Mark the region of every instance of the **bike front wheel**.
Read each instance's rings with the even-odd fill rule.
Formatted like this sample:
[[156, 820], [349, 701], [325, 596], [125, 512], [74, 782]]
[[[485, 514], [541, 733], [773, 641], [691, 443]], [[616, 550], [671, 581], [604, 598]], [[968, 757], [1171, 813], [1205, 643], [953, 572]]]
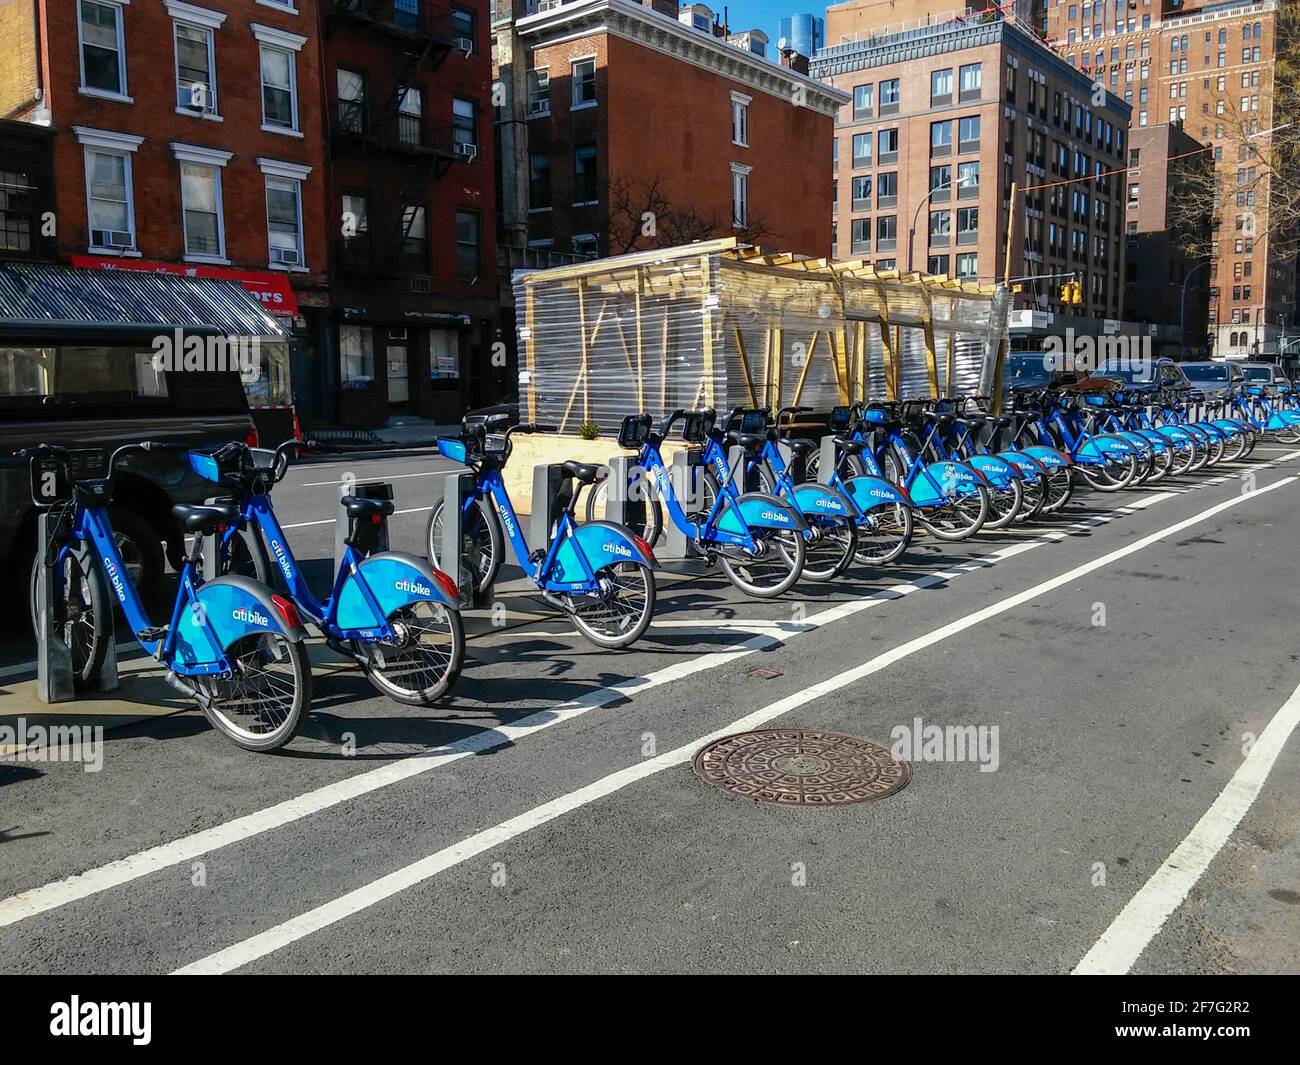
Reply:
[[458, 564], [453, 560], [441, 560], [444, 523], [444, 500], [439, 500], [431, 512], [426, 531], [428, 556], [434, 567], [443, 570], [460, 584], [464, 574], [473, 574], [475, 590], [480, 596], [486, 592], [494, 580], [502, 562], [503, 552], [502, 534], [495, 515], [491, 510], [485, 497], [477, 497], [463, 518], [461, 534], [461, 557]]
[[[640, 496], [641, 513], [639, 517], [634, 514], [631, 508], [625, 510], [623, 524], [646, 541], [652, 548], [656, 545], [663, 528], [663, 508], [652, 480], [644, 474], [626, 487], [631, 500], [633, 491]], [[588, 490], [585, 505], [586, 520], [590, 522], [609, 517], [608, 503], [611, 478], [606, 478]]]
[[291, 641], [280, 632], [266, 632], [243, 637], [226, 649], [225, 655], [233, 670], [232, 677], [185, 678], [197, 691], [204, 714], [217, 730], [244, 750], [264, 752], [276, 749], [289, 742], [297, 732], [305, 709], [310, 705], [312, 675], [305, 642]]
[[[90, 552], [83, 547], [68, 550], [60, 565], [53, 572], [53, 612], [50, 622], [51, 633], [60, 636], [69, 649], [74, 680], [78, 684], [88, 684], [100, 671], [113, 635], [112, 614], [103, 577]], [[39, 551], [31, 572], [29, 603], [34, 634], [40, 635], [40, 605], [38, 601], [38, 579], [43, 560]]]
[[573, 623], [581, 635], [599, 647], [611, 649], [624, 649], [636, 642], [648, 628], [655, 609], [656, 587], [653, 571], [649, 566], [639, 563], [617, 563], [599, 568], [594, 575], [599, 589], [594, 595], [569, 594], [567, 598]]
[[353, 649], [362, 659], [362, 668], [373, 687], [389, 697], [404, 704], [430, 706], [446, 694], [454, 684], [462, 667], [465, 645], [463, 623], [460, 613], [438, 602], [427, 600], [411, 603], [393, 612], [386, 620], [395, 633], [393, 642], [369, 642], [353, 641]]

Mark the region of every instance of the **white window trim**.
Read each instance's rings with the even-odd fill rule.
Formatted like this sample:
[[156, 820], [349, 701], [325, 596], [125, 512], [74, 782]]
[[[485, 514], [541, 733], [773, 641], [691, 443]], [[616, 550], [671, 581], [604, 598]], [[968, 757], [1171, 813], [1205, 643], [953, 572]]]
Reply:
[[129, 134], [80, 126], [73, 126], [72, 130], [81, 144], [113, 151], [135, 152], [144, 140], [143, 136]]
[[[748, 140], [748, 108], [753, 98], [744, 94], [732, 91], [731, 95], [732, 108], [733, 144], [738, 146], [749, 147]], [[737, 108], [744, 114], [742, 139], [737, 139], [736, 132], [737, 123], [736, 118]]]
[[[309, 272], [305, 262], [305, 233], [303, 227], [303, 211], [302, 178], [269, 170], [261, 164], [274, 161], [258, 159], [258, 163], [265, 175], [263, 201], [265, 206], [267, 189], [266, 178], [271, 178], [293, 181], [296, 187], [296, 202], [298, 247], [299, 263], [295, 265], [269, 262], [270, 241], [269, 214], [267, 218], [268, 253], [268, 269], [284, 272]], [[295, 167], [297, 169], [310, 171], [310, 168]], [[284, 166], [293, 164], [278, 164]]]
[[197, 27], [215, 30], [221, 27], [228, 17], [225, 13], [210, 10], [185, 3], [180, 0], [164, 0], [165, 5], [171, 17], [175, 20], [189, 23]]
[[72, 128], [83, 147], [83, 167], [87, 212], [87, 234], [91, 232], [91, 173], [90, 157], [92, 152], [121, 155], [125, 161], [124, 173], [128, 214], [128, 222], [134, 245], [131, 249], [100, 247], [88, 241], [88, 251], [101, 255], [123, 257], [142, 257], [138, 245], [138, 234], [134, 204], [133, 170], [132, 157], [142, 141], [143, 137], [77, 127]]
[[[259, 93], [262, 116], [261, 131], [300, 138], [304, 136], [300, 128], [299, 99], [297, 77], [296, 49], [288, 49], [268, 41], [262, 41], [259, 36]], [[283, 52], [288, 56], [290, 69], [290, 83], [292, 127], [284, 127], [270, 124], [266, 121], [264, 87], [261, 65], [262, 47], [268, 47]]]
[[297, 15], [299, 12], [294, 4], [293, 0], [256, 0], [257, 4], [276, 10]]
[[224, 167], [233, 156], [233, 152], [220, 150], [173, 141], [169, 144], [174, 156], [179, 161], [197, 165], [212, 166], [220, 168]]
[[577, 83], [573, 76], [574, 67], [580, 63], [591, 61], [593, 65], [593, 81], [597, 69], [596, 65], [597, 57], [594, 53], [590, 55], [571, 57], [570, 62], [571, 92], [570, 97], [571, 105], [569, 110], [573, 111], [597, 107], [599, 102], [598, 97], [590, 101], [578, 103], [573, 103], [573, 92], [576, 88]]
[[300, 51], [309, 38], [257, 23], [251, 23], [250, 27], [256, 39], [261, 43], [292, 52]]
[[[178, 15], [172, 8], [185, 8], [190, 11], [201, 12], [203, 10], [172, 0], [164, 0], [173, 16], [173, 40], [175, 81], [178, 87], [180, 82], [179, 65], [179, 45], [176, 31], [179, 24], [185, 24], [193, 28], [206, 31], [208, 45], [209, 81], [208, 91], [214, 104], [219, 108], [215, 84], [216, 64], [216, 50], [215, 31], [227, 17], [223, 14], [206, 12], [202, 14], [216, 16], [218, 20], [213, 25], [211, 19], [204, 21]], [[175, 109], [177, 113], [220, 121], [221, 117], [218, 111], [197, 111], [181, 106], [178, 101]]]
[[124, 12], [120, 9], [130, 4], [130, 0], [94, 0], [106, 6], [114, 6], [119, 8], [117, 22], [118, 48], [121, 64], [121, 92], [112, 92], [87, 86], [85, 81], [84, 52], [80, 0], [76, 0], [75, 15], [78, 32], [78, 58], [80, 83], [78, 89], [80, 94], [108, 100], [133, 104], [134, 100], [129, 94], [125, 35]]
[[308, 177], [313, 168], [310, 166], [263, 157], [259, 157], [255, 160], [259, 168], [265, 175], [303, 181]]
[[[217, 226], [219, 252], [215, 255], [189, 252], [187, 226], [185, 214], [184, 178], [181, 174], [182, 233], [183, 237], [183, 261], [219, 265], [229, 265], [230, 261], [226, 256], [226, 236], [224, 226], [224, 194], [221, 170], [232, 153], [211, 153], [217, 155], [225, 155], [227, 159], [220, 162], [208, 162], [181, 154], [177, 149], [186, 149], [192, 146], [172, 144], [172, 149], [179, 161], [205, 166], [212, 170], [215, 183]], [[211, 152], [211, 149], [198, 149], [202, 152]]]
[[[749, 190], [747, 178], [751, 174], [753, 166], [732, 162], [729, 167], [732, 178], [733, 216], [732, 227], [736, 229], [743, 230], [748, 227], [749, 217]], [[738, 176], [745, 177], [743, 202], [744, 210], [744, 218], [736, 218], [736, 180]]]

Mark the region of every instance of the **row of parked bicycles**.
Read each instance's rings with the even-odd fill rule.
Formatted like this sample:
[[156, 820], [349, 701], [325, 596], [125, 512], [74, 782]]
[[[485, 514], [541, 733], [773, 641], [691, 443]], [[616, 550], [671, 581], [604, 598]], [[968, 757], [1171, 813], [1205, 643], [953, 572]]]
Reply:
[[[98, 674], [114, 636], [114, 607], [172, 686], [193, 699], [220, 733], [247, 750], [270, 751], [292, 740], [311, 704], [312, 669], [304, 644], [309, 628], [363, 672], [375, 689], [400, 702], [430, 706], [445, 695], [460, 674], [466, 644], [455, 573], [486, 593], [504, 566], [507, 542], [525, 579], [591, 643], [610, 650], [630, 647], [644, 634], [655, 613], [657, 550], [671, 522], [687, 552], [720, 569], [740, 591], [761, 598], [781, 596], [802, 579], [830, 582], [855, 566], [884, 566], [904, 555], [918, 527], [939, 540], [956, 541], [1061, 510], [1080, 481], [1100, 493], [1161, 481], [1248, 456], [1261, 436], [1300, 441], [1300, 406], [1291, 392], [1249, 388], [1196, 404], [1172, 392], [1018, 393], [1006, 414], [991, 413], [988, 397], [970, 396], [846, 405], [815, 418], [809, 408], [735, 408], [720, 419], [712, 409], [632, 414], [622, 421], [618, 442], [630, 461], [610, 466], [566, 461], [547, 544], [529, 546], [502, 476], [516, 435], [555, 430], [497, 415], [468, 426], [459, 438], [440, 440], [439, 452], [473, 471], [471, 489], [432, 508], [427, 529], [427, 557], [379, 548], [379, 532], [394, 503], [347, 495], [340, 501], [348, 523], [342, 556], [324, 598], [313, 592], [274, 512], [272, 490], [288, 471], [295, 441], [271, 451], [233, 442], [212, 453], [188, 451], [183, 459], [230, 502], [173, 507], [173, 517], [191, 538], [166, 624], [153, 624], [116, 547], [108, 513], [116, 469], [125, 455], [170, 446], [146, 442], [117, 449], [103, 477], [72, 479], [69, 452], [46, 444], [29, 450], [34, 498], [46, 512], [47, 541], [33, 568], [31, 610], [38, 633], [58, 636], [76, 682], [89, 683]], [[441, 559], [451, 517], [458, 521], [459, 559]], [[668, 442], [686, 458], [665, 462]]]

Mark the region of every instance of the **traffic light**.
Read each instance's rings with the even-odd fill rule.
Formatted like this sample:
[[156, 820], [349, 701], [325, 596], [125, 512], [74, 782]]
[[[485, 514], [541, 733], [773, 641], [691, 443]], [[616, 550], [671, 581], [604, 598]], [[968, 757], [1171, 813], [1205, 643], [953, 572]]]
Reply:
[[1060, 291], [1060, 300], [1063, 304], [1072, 305], [1082, 305], [1083, 299], [1081, 282], [1077, 280], [1069, 280], [1062, 285]]

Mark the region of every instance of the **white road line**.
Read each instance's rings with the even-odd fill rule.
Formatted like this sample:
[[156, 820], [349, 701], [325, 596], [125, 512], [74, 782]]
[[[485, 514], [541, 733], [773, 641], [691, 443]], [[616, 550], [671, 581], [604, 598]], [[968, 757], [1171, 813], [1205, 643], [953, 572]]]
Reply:
[[398, 479], [445, 475], [453, 471], [450, 465], [447, 469], [398, 474], [368, 474], [363, 478], [331, 480], [316, 482], [307, 482], [297, 487], [311, 487], [345, 484], [349, 480], [379, 480], [388, 481]]
[[1287, 741], [1300, 722], [1300, 687], [1282, 704], [1215, 801], [1180, 844], [1124, 908], [1072, 972], [1076, 975], [1125, 975], [1183, 901], [1233, 833], [1261, 791], [1272, 768]]
[[[282, 525], [283, 530], [325, 525], [335, 525], [337, 518], [326, 519]], [[423, 512], [433, 510], [432, 505], [412, 508], [400, 509], [394, 511], [394, 515], [406, 514]]]
[[730, 734], [756, 729], [806, 704], [828, 696], [898, 662], [1139, 551], [1244, 502], [1298, 481], [1291, 475], [1264, 488], [1226, 500], [1109, 553], [967, 615], [879, 655], [862, 664], [784, 698], [670, 752], [626, 768], [480, 832], [283, 923], [176, 970], [174, 974], [219, 974], [233, 971], [383, 901], [450, 868], [573, 811], [674, 766], [689, 762], [701, 747]]

